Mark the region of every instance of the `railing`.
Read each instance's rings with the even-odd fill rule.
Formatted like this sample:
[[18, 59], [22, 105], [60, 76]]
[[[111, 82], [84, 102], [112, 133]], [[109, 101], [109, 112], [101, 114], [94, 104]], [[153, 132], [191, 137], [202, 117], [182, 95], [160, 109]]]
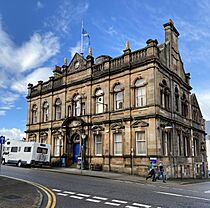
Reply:
[[45, 92], [51, 89], [52, 89], [52, 87], [50, 83], [48, 82], [49, 83], [44, 83], [42, 86], [42, 92]]
[[60, 79], [54, 80], [53, 86], [54, 88], [58, 88], [58, 87], [62, 86], [63, 82], [63, 79], [61, 77]]
[[119, 68], [123, 66], [124, 62], [124, 57], [122, 56], [118, 58], [116, 58], [111, 60], [110, 65], [111, 68]]
[[93, 73], [97, 73], [98, 72], [103, 71], [104, 67], [104, 63], [101, 64], [97, 65], [96, 64], [93, 68]]
[[138, 50], [132, 53], [131, 54], [131, 62], [138, 62], [143, 60], [147, 55], [147, 49], [140, 49], [142, 50]]

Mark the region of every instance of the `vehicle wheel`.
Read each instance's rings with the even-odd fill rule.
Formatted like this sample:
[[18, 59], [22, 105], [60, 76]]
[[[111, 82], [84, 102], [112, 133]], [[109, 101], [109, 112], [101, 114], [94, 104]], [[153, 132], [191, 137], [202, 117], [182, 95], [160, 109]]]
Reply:
[[21, 161], [18, 161], [17, 166], [19, 167], [23, 166], [22, 165]]
[[2, 165], [5, 165], [5, 159], [2, 160]]

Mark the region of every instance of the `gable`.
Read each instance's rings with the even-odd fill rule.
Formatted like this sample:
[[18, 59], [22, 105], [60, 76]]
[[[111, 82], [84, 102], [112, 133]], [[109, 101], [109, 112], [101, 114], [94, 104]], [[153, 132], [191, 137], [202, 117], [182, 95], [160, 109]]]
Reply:
[[198, 109], [200, 116], [201, 117], [202, 117], [202, 113], [201, 112], [200, 107], [195, 94], [193, 93], [191, 96], [191, 103], [192, 107], [193, 107], [197, 109]]
[[81, 54], [76, 53], [72, 59], [68, 67], [67, 68], [67, 73], [72, 73], [70, 72], [78, 71], [85, 68], [86, 66], [86, 61], [83, 56], [79, 55]]

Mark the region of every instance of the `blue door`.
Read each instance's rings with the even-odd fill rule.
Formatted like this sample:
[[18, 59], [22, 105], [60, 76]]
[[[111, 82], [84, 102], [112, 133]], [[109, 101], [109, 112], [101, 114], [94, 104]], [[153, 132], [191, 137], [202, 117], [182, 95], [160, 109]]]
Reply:
[[80, 153], [80, 144], [78, 143], [74, 143], [73, 148], [73, 163], [77, 163], [78, 161], [78, 157]]

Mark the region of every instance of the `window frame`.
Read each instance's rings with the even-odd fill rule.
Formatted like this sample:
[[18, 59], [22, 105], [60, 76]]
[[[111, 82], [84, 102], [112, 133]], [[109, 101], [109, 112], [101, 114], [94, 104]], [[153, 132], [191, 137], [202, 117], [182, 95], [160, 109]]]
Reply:
[[[113, 152], [114, 156], [122, 156], [123, 152], [122, 136], [122, 133], [120, 132], [116, 133], [113, 133], [113, 146], [114, 144]], [[116, 141], [117, 137], [115, 136], [121, 136], [119, 137], [120, 141]], [[118, 150], [119, 146], [117, 145], [120, 145], [120, 150]]]
[[122, 84], [116, 84], [113, 90], [113, 94], [114, 106], [114, 111], [122, 110], [124, 107], [124, 96], [123, 89], [121, 85]]
[[[100, 134], [95, 134], [94, 137], [94, 154], [97, 156], [102, 156], [103, 152], [103, 146], [102, 135]], [[100, 141], [98, 141], [99, 138]]]
[[[143, 156], [145, 156], [147, 154], [147, 150], [146, 139], [145, 131], [137, 131], [135, 132], [136, 146], [136, 155]], [[145, 150], [143, 151], [141, 151], [141, 149], [143, 147], [143, 148], [142, 150]], [[142, 147], [141, 143], [143, 143], [143, 145]], [[139, 133], [139, 137], [138, 135]]]

